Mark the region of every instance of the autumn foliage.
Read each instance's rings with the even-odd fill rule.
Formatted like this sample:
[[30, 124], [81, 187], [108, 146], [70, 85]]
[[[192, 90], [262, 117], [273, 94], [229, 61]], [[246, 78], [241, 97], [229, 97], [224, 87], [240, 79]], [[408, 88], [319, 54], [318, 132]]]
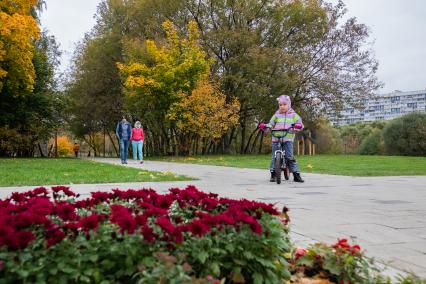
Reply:
[[151, 40], [145, 41], [144, 51], [147, 55], [146, 60], [131, 60], [126, 63], [118, 63], [127, 92], [127, 97], [141, 109], [152, 110], [156, 115], [155, 119], [163, 128], [167, 125], [169, 129], [164, 129], [163, 133], [174, 133], [173, 139], [177, 141], [179, 152], [184, 155], [189, 153], [188, 146], [201, 137], [204, 141], [214, 141], [221, 138], [232, 126], [238, 124], [240, 104], [236, 98], [227, 101], [226, 97], [215, 84], [209, 81], [210, 67], [212, 62], [208, 58], [199, 43], [199, 32], [195, 22], [190, 22], [187, 27], [187, 38], [180, 38], [172, 22], [167, 21], [162, 24], [166, 35], [166, 41], [161, 45]]
[[197, 87], [189, 95], [181, 94], [181, 99], [172, 106], [168, 114], [169, 119], [176, 122], [177, 127], [184, 132], [196, 134], [203, 138], [208, 138], [219, 139], [222, 135], [228, 131], [231, 126], [237, 124], [239, 118], [238, 113], [240, 106], [238, 99], [234, 99], [228, 104], [226, 101], [226, 96], [216, 88], [208, 81], [201, 81]]
[[60, 156], [66, 156], [72, 153], [73, 153], [73, 145], [70, 140], [67, 136], [58, 136], [57, 140], [58, 154]]
[[17, 94], [21, 92], [31, 91], [34, 85], [35, 73], [34, 67], [32, 62], [34, 46], [33, 41], [39, 38], [40, 32], [36, 21], [30, 13], [32, 8], [37, 4], [37, 0], [6, 0], [0, 2], [0, 91], [6, 87], [9, 92]]
[[199, 35], [195, 23], [192, 22], [188, 24], [188, 38], [180, 39], [171, 21], [167, 21], [163, 23], [163, 27], [166, 34], [166, 39], [164, 44], [159, 46], [152, 40], [145, 40], [145, 46], [148, 59], [141, 61], [132, 61], [125, 63], [118, 63], [118, 67], [123, 75], [124, 80], [124, 84], [128, 91], [127, 96], [136, 96], [149, 102], [160, 103], [162, 108], [167, 110], [170, 105], [179, 99], [179, 94], [183, 92], [190, 93], [196, 86], [198, 81], [206, 77], [209, 69], [209, 63], [204, 52], [198, 42]]

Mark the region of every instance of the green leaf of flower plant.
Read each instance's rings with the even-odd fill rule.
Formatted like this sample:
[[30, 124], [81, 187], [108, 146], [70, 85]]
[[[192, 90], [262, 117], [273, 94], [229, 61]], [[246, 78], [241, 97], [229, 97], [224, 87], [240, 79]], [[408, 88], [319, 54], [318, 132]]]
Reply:
[[206, 260], [208, 256], [208, 253], [204, 251], [202, 251], [198, 253], [197, 257], [200, 261], [201, 263], [205, 263]]

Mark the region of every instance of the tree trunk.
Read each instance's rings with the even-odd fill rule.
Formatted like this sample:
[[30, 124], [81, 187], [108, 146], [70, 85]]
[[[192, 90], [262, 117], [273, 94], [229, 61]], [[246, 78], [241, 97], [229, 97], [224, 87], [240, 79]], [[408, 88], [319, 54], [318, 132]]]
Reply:
[[252, 139], [254, 134], [257, 130], [257, 128], [255, 128], [251, 133], [247, 142], [246, 146], [244, 148], [244, 154], [246, 154], [247, 153]]
[[259, 131], [261, 132], [261, 137], [259, 146], [258, 150], [258, 154], [262, 154], [262, 149], [264, 136], [264, 132], [263, 131]]
[[240, 154], [243, 154], [244, 152], [245, 138], [246, 130], [245, 123], [243, 120], [241, 123], [241, 139], [240, 150]]
[[206, 142], [206, 138], [203, 138], [202, 141], [202, 155], [205, 155], [206, 153], [207, 144]]
[[214, 142], [212, 141], [211, 140], [208, 148], [207, 153], [207, 154], [211, 154], [211, 150], [214, 145]]
[[[94, 157], [97, 157], [97, 151], [94, 138], [93, 138], [92, 134], [87, 134], [88, 138], [86, 138], [86, 136], [83, 137], [84, 141], [88, 144], [91, 149], [93, 149], [94, 153]], [[90, 154], [90, 149], [89, 152]]]
[[51, 145], [48, 151], [48, 152], [47, 156], [50, 157], [52, 156], [52, 153], [53, 145]]
[[39, 142], [38, 144], [37, 142], [39, 150], [41, 157], [46, 157], [42, 148]]
[[232, 127], [231, 134], [230, 132], [229, 140], [228, 140], [226, 135], [225, 134], [224, 148], [225, 146], [224, 152], [229, 153], [230, 153], [230, 149], [232, 142], [236, 135], [235, 136], [236, 128], [237, 127]]
[[55, 159], [56, 158], [58, 157], [57, 144], [57, 134], [58, 134], [56, 130], [55, 133], [55, 151], [54, 149], [55, 153], [54, 151], [55, 155]]
[[103, 157], [105, 157], [106, 148], [106, 144], [105, 131], [105, 125], [103, 128]]
[[248, 153], [253, 153], [254, 150], [258, 140], [261, 135], [261, 132], [263, 132], [259, 130], [256, 135], [254, 140], [253, 143], [250, 148], [250, 152]]
[[114, 142], [114, 138], [113, 140], [111, 133], [109, 131], [107, 132], [109, 137], [112, 144], [117, 157], [119, 157], [119, 153], [117, 148]]
[[195, 155], [198, 155], [199, 145], [199, 137], [196, 138], [195, 147]]

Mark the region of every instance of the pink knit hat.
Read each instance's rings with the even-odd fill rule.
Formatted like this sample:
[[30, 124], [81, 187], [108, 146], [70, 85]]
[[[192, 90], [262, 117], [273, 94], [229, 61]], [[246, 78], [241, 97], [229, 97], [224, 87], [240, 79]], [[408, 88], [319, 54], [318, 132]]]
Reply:
[[288, 105], [290, 109], [291, 107], [291, 100], [289, 96], [285, 95], [281, 95], [281, 96], [277, 98], [278, 103], [284, 103]]

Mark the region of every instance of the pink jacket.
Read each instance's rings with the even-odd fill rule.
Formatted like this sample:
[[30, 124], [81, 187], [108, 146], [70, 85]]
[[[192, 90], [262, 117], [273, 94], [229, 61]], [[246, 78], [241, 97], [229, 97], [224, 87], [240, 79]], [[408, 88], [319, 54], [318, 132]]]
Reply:
[[142, 141], [143, 143], [144, 139], [144, 133], [143, 128], [133, 128], [132, 131], [132, 136], [131, 140], [134, 141]]

